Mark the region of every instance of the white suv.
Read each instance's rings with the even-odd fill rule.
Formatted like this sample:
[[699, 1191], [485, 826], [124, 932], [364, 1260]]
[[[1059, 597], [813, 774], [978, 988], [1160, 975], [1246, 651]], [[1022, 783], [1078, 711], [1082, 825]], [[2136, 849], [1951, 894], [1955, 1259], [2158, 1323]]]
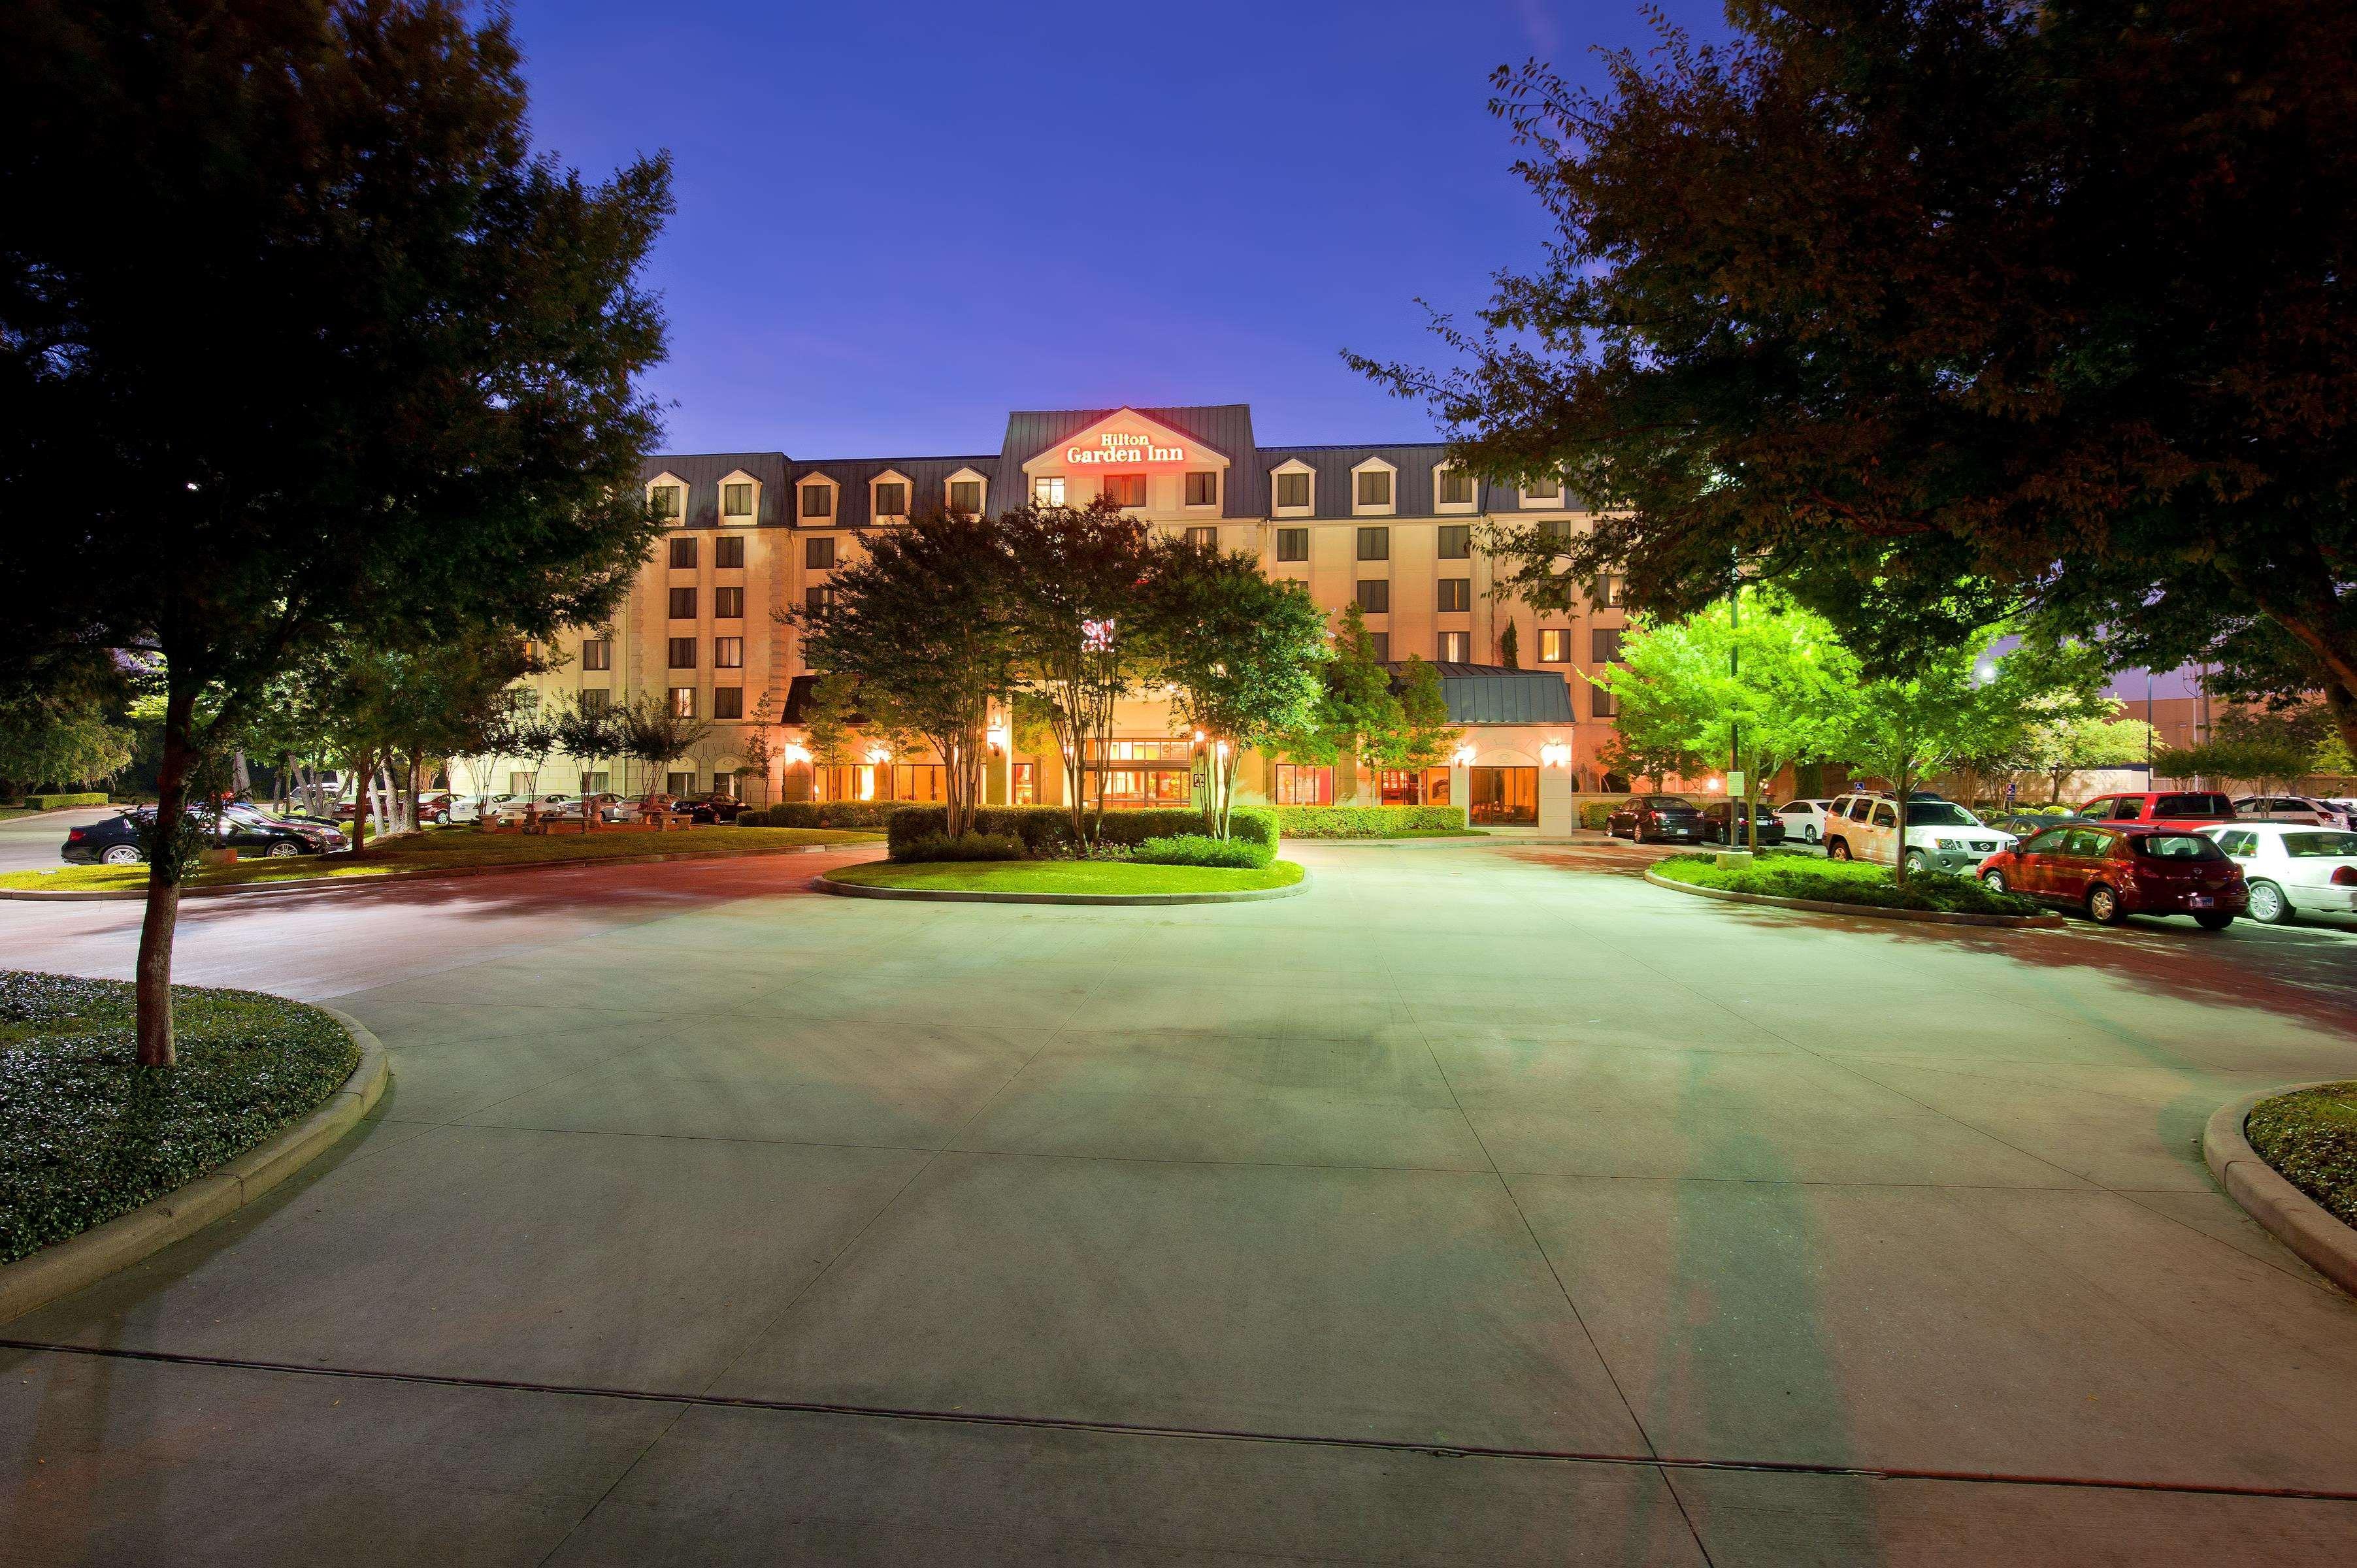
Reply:
[[[1908, 871], [1971, 872], [1986, 857], [2016, 843], [2015, 835], [1982, 823], [1969, 810], [1942, 799], [1916, 798], [1908, 801], [1904, 850]], [[1861, 859], [1889, 866], [1898, 861], [1900, 838], [1896, 803], [1888, 793], [1849, 794], [1835, 799], [1825, 811], [1824, 832], [1827, 857], [1835, 860]]]

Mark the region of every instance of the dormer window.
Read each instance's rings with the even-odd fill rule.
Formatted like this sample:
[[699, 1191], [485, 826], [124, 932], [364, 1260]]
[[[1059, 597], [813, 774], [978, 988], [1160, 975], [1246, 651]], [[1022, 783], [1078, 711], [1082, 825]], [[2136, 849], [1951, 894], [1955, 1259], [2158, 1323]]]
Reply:
[[1525, 482], [1521, 492], [1522, 503], [1526, 506], [1556, 506], [1562, 503], [1563, 490], [1560, 479], [1541, 478]]
[[875, 486], [875, 512], [883, 517], [899, 517], [907, 515], [907, 486], [900, 482], [883, 482]]
[[806, 481], [800, 489], [800, 515], [805, 519], [832, 517], [834, 513], [834, 486], [823, 480]]
[[672, 484], [656, 484], [649, 489], [649, 501], [653, 515], [658, 521], [668, 524], [677, 522], [684, 510], [682, 488]]
[[952, 481], [949, 488], [949, 504], [951, 511], [962, 516], [971, 516], [981, 510], [983, 488], [981, 481], [974, 480]]
[[749, 518], [753, 511], [753, 485], [748, 482], [726, 483], [722, 488], [723, 515], [728, 518]]
[[1469, 472], [1451, 466], [1443, 466], [1436, 471], [1436, 506], [1444, 510], [1471, 510], [1475, 501], [1475, 485], [1473, 476]]
[[1362, 508], [1388, 507], [1391, 503], [1391, 474], [1382, 470], [1363, 470], [1356, 475], [1357, 504]]
[[1308, 465], [1294, 459], [1272, 470], [1272, 509], [1279, 515], [1302, 515], [1311, 511], [1315, 499], [1315, 475]]
[[1396, 471], [1394, 466], [1379, 457], [1371, 457], [1354, 467], [1351, 477], [1352, 510], [1359, 514], [1389, 514], [1394, 511], [1396, 497]]

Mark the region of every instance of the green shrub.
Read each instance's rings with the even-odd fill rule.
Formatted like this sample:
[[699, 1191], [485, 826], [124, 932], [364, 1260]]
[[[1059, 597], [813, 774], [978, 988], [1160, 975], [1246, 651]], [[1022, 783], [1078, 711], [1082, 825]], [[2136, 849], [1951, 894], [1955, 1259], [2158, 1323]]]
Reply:
[[1460, 806], [1435, 805], [1415, 806], [1335, 805], [1331, 806], [1282, 806], [1272, 808], [1283, 835], [1304, 839], [1383, 838], [1408, 832], [1467, 831], [1466, 810]]
[[1238, 839], [1221, 840], [1201, 833], [1150, 838], [1138, 844], [1129, 858], [1135, 862], [1157, 865], [1210, 866], [1254, 869], [1267, 865], [1274, 855], [1269, 848]]
[[[1049, 857], [1078, 854], [1068, 810], [1058, 806], [985, 807], [974, 812], [973, 832], [1015, 838], [1032, 856]], [[1201, 833], [1205, 825], [1201, 812], [1189, 809], [1108, 811], [1095, 822], [1096, 842], [1110, 847], [1134, 847], [1151, 838]], [[943, 835], [946, 816], [942, 807], [905, 805], [893, 811], [887, 826], [888, 852], [893, 859], [906, 859], [900, 845]], [[1232, 837], [1263, 846], [1273, 854], [1278, 838], [1275, 816], [1263, 808], [1240, 808], [1232, 813]]]
[[2344, 1223], [2357, 1227], [2357, 1082], [2342, 1082], [2296, 1091], [2264, 1101], [2253, 1108], [2245, 1122], [2244, 1135], [2266, 1162]]
[[1606, 831], [1614, 802], [1607, 801], [1582, 801], [1578, 808], [1578, 819], [1581, 828], [1591, 831]]
[[900, 801], [840, 801], [778, 803], [759, 811], [748, 811], [738, 818], [739, 825], [755, 826], [885, 831], [894, 811], [908, 808]]
[[1010, 861], [1029, 858], [1023, 843], [1011, 835], [979, 832], [970, 832], [954, 837], [936, 833], [889, 845], [888, 855], [894, 861], [917, 862]]
[[109, 803], [109, 795], [103, 791], [27, 795], [24, 803], [26, 807], [35, 811], [72, 807], [102, 806]]
[[161, 1071], [136, 1066], [133, 987], [125, 983], [42, 973], [0, 972], [0, 1262], [12, 1261], [167, 1194], [243, 1153], [316, 1107], [339, 1088], [357, 1063], [358, 1050], [345, 1030], [325, 1013], [285, 999], [249, 992], [173, 986], [178, 1067]]
[[1672, 855], [1655, 863], [1653, 870], [1672, 879], [1717, 890], [1872, 907], [1980, 914], [2021, 915], [2039, 913], [2041, 907], [2024, 896], [1993, 891], [1975, 878], [1930, 872], [1911, 874], [1903, 887], [1892, 883], [1887, 867], [1862, 862], [1832, 862], [1797, 854], [1762, 856], [1748, 865], [1723, 867], [1711, 854]]

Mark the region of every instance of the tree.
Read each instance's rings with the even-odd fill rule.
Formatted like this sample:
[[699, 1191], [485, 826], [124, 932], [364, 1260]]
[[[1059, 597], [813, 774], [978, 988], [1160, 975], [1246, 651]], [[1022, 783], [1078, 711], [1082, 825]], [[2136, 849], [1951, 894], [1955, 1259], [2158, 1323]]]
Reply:
[[1497, 642], [1501, 665], [1509, 669], [1518, 669], [1520, 654], [1519, 633], [1515, 623], [1509, 619], [1501, 632]]
[[1308, 725], [1322, 690], [1318, 667], [1329, 656], [1324, 616], [1302, 585], [1269, 578], [1250, 553], [1211, 553], [1168, 540], [1154, 550], [1146, 621], [1157, 644], [1157, 670], [1174, 690], [1173, 722], [1206, 743], [1210, 768], [1205, 816], [1214, 837], [1229, 837], [1236, 775], [1243, 754]]
[[[2059, 0], [2033, 6], [2007, 0], [1822, 0], [1805, 6], [1731, 6], [1735, 41], [1707, 48], [1671, 31], [1652, 56], [1610, 55], [1601, 90], [1578, 90], [1538, 64], [1499, 74], [1493, 104], [1524, 152], [1516, 168], [1557, 224], [1543, 268], [1504, 276], [1476, 329], [1437, 323], [1458, 364], [1444, 373], [1354, 360], [1398, 392], [1429, 400], [1463, 466], [1499, 478], [1564, 471], [1600, 510], [1596, 527], [1560, 552], [1572, 576], [1623, 568], [1631, 604], [1666, 617], [1718, 593], [1728, 551], [1760, 558], [1880, 673], [2003, 615], [2038, 611], [2132, 663], [2226, 658], [2270, 690], [2320, 689], [2344, 741], [2357, 740], [2357, 512], [2346, 503], [2357, 424], [2357, 318], [2346, 284], [2357, 223], [2357, 10], [2305, 0]], [[1508, 571], [1543, 581], [1554, 554], [1526, 531]]]
[[2246, 780], [2265, 794], [2288, 793], [2308, 772], [2314, 759], [2313, 747], [2304, 748], [2277, 737], [2220, 738], [2189, 746], [2164, 749], [2153, 757], [2155, 778], [2205, 780], [2216, 787]]
[[2063, 714], [2034, 722], [2021, 757], [2026, 764], [2047, 777], [2050, 802], [2060, 803], [2064, 781], [2073, 773], [2088, 769], [2126, 767], [2152, 760], [2158, 751], [2156, 732], [2147, 721], [2124, 717], [2126, 704], [2114, 700], [2096, 712]]
[[1092, 769], [1098, 780], [1096, 811], [1102, 815], [1106, 759], [1115, 703], [1143, 684], [1155, 655], [1155, 641], [1134, 624], [1145, 608], [1142, 588], [1150, 568], [1149, 532], [1145, 522], [1126, 515], [1110, 497], [1099, 495], [1086, 508], [1028, 505], [1003, 513], [997, 525], [1007, 559], [1007, 610], [1016, 655], [1016, 675], [1023, 687], [1043, 700], [1063, 762], [1068, 806], [1078, 842], [1092, 843], [1086, 785]]
[[775, 734], [780, 722], [772, 693], [765, 689], [746, 720], [738, 748], [744, 767], [738, 771], [757, 774], [762, 782], [762, 807], [769, 806], [771, 776], [781, 751]]
[[1458, 732], [1450, 720], [1438, 670], [1419, 656], [1411, 654], [1392, 680], [1390, 693], [1395, 707], [1381, 711], [1382, 724], [1361, 734], [1362, 749], [1369, 762], [1377, 769], [1418, 769], [1437, 765], [1445, 758]]
[[131, 763], [133, 736], [124, 713], [130, 696], [123, 674], [107, 659], [73, 655], [15, 680], [0, 681], [0, 796], [10, 796], [42, 787], [111, 779]]
[[[813, 682], [804, 712], [803, 729], [818, 781], [830, 780], [834, 768], [844, 765], [856, 718], [857, 679], [848, 674], [826, 674]], [[823, 796], [823, 789], [814, 787], [813, 799]]]
[[1360, 768], [1396, 768], [1431, 766], [1441, 760], [1458, 732], [1449, 723], [1437, 670], [1418, 658], [1405, 660], [1398, 674], [1377, 657], [1361, 610], [1355, 604], [1346, 607], [1329, 641], [1329, 655], [1319, 670], [1322, 686], [1305, 728], [1270, 737], [1278, 748], [1297, 762], [1338, 764], [1337, 798], [1355, 799]]
[[575, 761], [583, 773], [584, 832], [595, 832], [601, 813], [588, 800], [587, 775], [599, 764], [624, 755], [626, 741], [623, 724], [608, 699], [594, 704], [584, 696], [552, 703], [545, 720], [555, 747]]
[[1014, 680], [1016, 642], [1008, 608], [1010, 561], [992, 522], [971, 515], [938, 513], [868, 535], [863, 559], [837, 570], [826, 602], [789, 612], [804, 637], [804, 657], [814, 669], [857, 677], [863, 703], [881, 727], [901, 723], [931, 743], [944, 769], [945, 832], [953, 838], [966, 832], [981, 793], [989, 705]]
[[[41, 521], [0, 532], [0, 579], [45, 586], [11, 629], [12, 644], [134, 650], [159, 661], [166, 687], [157, 795], [167, 823], [184, 810], [193, 767], [219, 749], [284, 664], [317, 642], [430, 627], [499, 625], [529, 636], [601, 619], [627, 588], [657, 530], [640, 499], [637, 466], [658, 424], [633, 378], [662, 354], [662, 317], [634, 280], [669, 205], [666, 164], [642, 159], [597, 187], [531, 150], [518, 54], [502, 14], [478, 22], [457, 0], [300, 1], [190, 11], [176, 0], [22, 0], [0, 12], [0, 81], [16, 110], [0, 172], [0, 204], [42, 220], [13, 229], [0, 259], [0, 515]], [[169, 984], [180, 863], [153, 859], [136, 972], [140, 1062], [173, 1062]], [[124, 244], [118, 218], [129, 210], [166, 243]]]
[[619, 755], [640, 763], [643, 768], [642, 793], [652, 794], [663, 789], [667, 765], [710, 737], [715, 726], [708, 721], [683, 714], [666, 700], [642, 694], [613, 712]]

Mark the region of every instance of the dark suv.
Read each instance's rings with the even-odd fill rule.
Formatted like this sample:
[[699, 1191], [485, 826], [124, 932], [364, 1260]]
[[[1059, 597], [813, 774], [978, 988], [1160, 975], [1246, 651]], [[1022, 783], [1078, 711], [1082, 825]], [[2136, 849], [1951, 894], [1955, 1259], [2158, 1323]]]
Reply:
[[1646, 795], [1631, 797], [1608, 816], [1607, 830], [1609, 836], [1628, 836], [1637, 843], [1658, 842], [1697, 842], [1703, 832], [1703, 816], [1691, 801], [1675, 795]]

